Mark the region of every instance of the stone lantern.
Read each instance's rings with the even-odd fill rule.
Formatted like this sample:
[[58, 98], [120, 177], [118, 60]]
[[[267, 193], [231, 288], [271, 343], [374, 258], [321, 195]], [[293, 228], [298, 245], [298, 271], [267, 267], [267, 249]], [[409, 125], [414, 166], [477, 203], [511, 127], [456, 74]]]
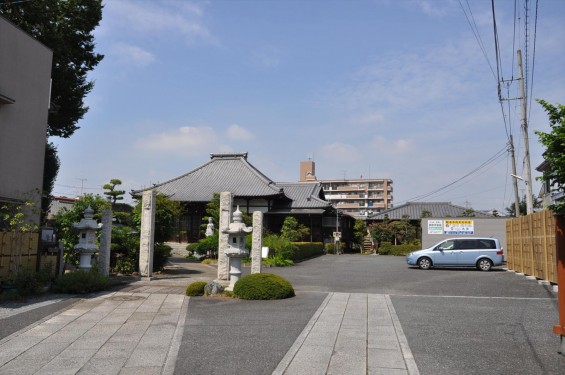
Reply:
[[79, 243], [74, 248], [80, 253], [80, 263], [79, 268], [82, 269], [87, 270], [91, 268], [91, 256], [99, 250], [96, 244], [96, 231], [102, 227], [102, 224], [98, 224], [93, 217], [94, 211], [89, 204], [89, 206], [84, 212], [84, 216], [79, 223], [74, 223], [73, 227], [79, 230]]
[[234, 285], [239, 279], [241, 275], [241, 259], [249, 254], [249, 252], [245, 247], [245, 235], [251, 233], [253, 229], [252, 227], [246, 227], [242, 220], [243, 216], [239, 209], [238, 205], [236, 210], [233, 214], [233, 222], [230, 223], [228, 228], [225, 228], [222, 232], [228, 235], [228, 246], [225, 253], [229, 260], [229, 268], [230, 284], [227, 290], [233, 290]]

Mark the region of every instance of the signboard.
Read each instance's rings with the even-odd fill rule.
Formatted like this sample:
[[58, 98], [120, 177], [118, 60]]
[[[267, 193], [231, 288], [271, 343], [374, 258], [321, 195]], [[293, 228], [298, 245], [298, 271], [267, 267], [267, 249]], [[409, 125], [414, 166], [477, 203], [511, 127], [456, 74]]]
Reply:
[[455, 235], [474, 235], [474, 224], [473, 220], [444, 220], [444, 234]]
[[428, 234], [443, 234], [443, 220], [429, 220], [428, 223]]
[[334, 239], [338, 240], [339, 241], [341, 237], [341, 232], [333, 232], [333, 235]]

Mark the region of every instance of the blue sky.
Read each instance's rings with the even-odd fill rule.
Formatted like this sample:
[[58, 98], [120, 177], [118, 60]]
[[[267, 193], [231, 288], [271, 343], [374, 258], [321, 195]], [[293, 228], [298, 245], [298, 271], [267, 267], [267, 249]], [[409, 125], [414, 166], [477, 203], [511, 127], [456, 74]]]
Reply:
[[[514, 133], [518, 174], [523, 174], [523, 145], [520, 133], [520, 109], [518, 100], [504, 102], [505, 123], [497, 94], [496, 65], [491, 4], [489, 0], [372, 0], [333, 1], [311, 0], [155, 1], [133, 0], [106, 0], [101, 24], [95, 33], [98, 52], [106, 56], [91, 75], [96, 85], [86, 101], [90, 109], [78, 126], [82, 127], [69, 139], [52, 138], [59, 151], [61, 166], [53, 194], [73, 197], [85, 193], [102, 193], [102, 185], [114, 178], [121, 179], [127, 192], [177, 177], [209, 161], [210, 153], [249, 152], [248, 161], [277, 183], [298, 181], [300, 161], [314, 158], [317, 179], [392, 178], [395, 205], [418, 199], [425, 201], [446, 201], [480, 210], [498, 209], [501, 213], [513, 200], [510, 159], [505, 151], [508, 131]], [[542, 98], [551, 103], [565, 103], [565, 0], [539, 1], [534, 55], [535, 1], [530, 1], [528, 57], [528, 99]], [[514, 1], [498, 0], [496, 8], [502, 79], [517, 78], [516, 48], [525, 55], [524, 0], [517, 0], [518, 21], [514, 32]], [[528, 110], [532, 175], [539, 175], [534, 168], [541, 163], [543, 151], [534, 130], [549, 131], [546, 113], [533, 99]], [[517, 97], [519, 87], [517, 81], [504, 88], [504, 96]], [[533, 185], [536, 195], [541, 185], [537, 181]], [[526, 190], [520, 181], [520, 196]], [[476, 29], [474, 34], [465, 13]]]

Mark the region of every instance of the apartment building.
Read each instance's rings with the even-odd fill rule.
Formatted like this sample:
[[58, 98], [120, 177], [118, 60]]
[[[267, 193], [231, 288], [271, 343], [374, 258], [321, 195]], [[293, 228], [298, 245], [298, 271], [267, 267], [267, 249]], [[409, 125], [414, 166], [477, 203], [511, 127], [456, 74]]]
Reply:
[[329, 202], [343, 213], [355, 217], [366, 217], [388, 209], [393, 208], [393, 181], [390, 179], [344, 179], [318, 180], [315, 176], [315, 163], [311, 160], [301, 162], [300, 169], [300, 182], [305, 182], [316, 181], [321, 183], [325, 198]]

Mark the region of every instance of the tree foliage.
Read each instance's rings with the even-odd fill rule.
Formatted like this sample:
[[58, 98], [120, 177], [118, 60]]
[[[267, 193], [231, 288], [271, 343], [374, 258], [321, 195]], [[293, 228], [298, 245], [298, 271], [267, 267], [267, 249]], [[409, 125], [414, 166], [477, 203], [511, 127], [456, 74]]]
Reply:
[[[527, 208], [526, 195], [523, 195], [519, 202], [519, 216], [522, 216], [527, 215]], [[533, 209], [541, 208], [543, 202], [534, 195], [532, 195]], [[513, 203], [506, 207], [506, 211], [508, 215], [508, 216], [515, 217], [515, 204]]]
[[285, 219], [281, 228], [281, 236], [287, 239], [292, 242], [298, 241], [302, 241], [304, 237], [309, 236], [310, 232], [309, 228], [302, 224], [300, 224], [296, 218], [292, 216], [287, 216]]
[[42, 222], [43, 222], [51, 202], [49, 198], [53, 189], [55, 180], [59, 170], [60, 166], [60, 161], [57, 155], [57, 149], [53, 143], [47, 142], [46, 145], [45, 154], [43, 182], [43, 194], [41, 202]]
[[63, 243], [64, 247], [64, 254], [66, 262], [74, 265], [78, 265], [79, 259], [78, 254], [74, 248], [78, 241], [78, 233], [73, 226], [74, 223], [78, 223], [83, 218], [84, 212], [89, 206], [94, 210], [94, 219], [100, 222], [103, 209], [109, 208], [109, 203], [104, 199], [99, 196], [95, 196], [91, 194], [86, 194], [75, 201], [70, 209], [64, 208], [54, 215], [54, 225], [59, 241]]
[[84, 98], [93, 88], [94, 82], [87, 80], [87, 75], [103, 59], [103, 55], [94, 52], [95, 44], [92, 32], [99, 24], [102, 17], [102, 0], [35, 0], [33, 1], [8, 1], [0, 3], [0, 14], [53, 50], [51, 100], [56, 106], [56, 110], [49, 113], [47, 135], [68, 138], [79, 128], [77, 123], [89, 109], [84, 104]]
[[539, 131], [536, 132], [545, 148], [544, 157], [548, 164], [548, 168], [544, 170], [541, 179], [550, 185], [554, 193], [562, 194], [561, 198], [558, 199], [555, 204], [551, 205], [550, 209], [556, 213], [565, 214], [565, 176], [565, 105], [558, 104], [552, 105], [543, 100], [536, 101], [543, 106], [548, 115], [551, 131], [547, 133]]
[[[178, 201], [174, 201], [162, 194], [158, 194], [156, 198], [155, 226], [154, 239], [154, 243], [163, 243], [171, 239], [174, 234], [181, 211], [181, 206]], [[134, 220], [139, 228], [141, 224], [141, 209], [142, 201], [139, 200], [134, 210]]]
[[117, 202], [118, 200], [122, 200], [124, 199], [125, 191], [123, 190], [117, 190], [116, 188], [117, 186], [122, 184], [122, 181], [118, 179], [111, 179], [109, 183], [103, 185], [103, 189], [108, 190], [103, 193], [111, 200], [113, 207]]
[[364, 220], [356, 219], [358, 220], [355, 220], [353, 231], [354, 230], [353, 238], [353, 242], [358, 246], [362, 246], [364, 241], [367, 234], [367, 228], [366, 223]]

